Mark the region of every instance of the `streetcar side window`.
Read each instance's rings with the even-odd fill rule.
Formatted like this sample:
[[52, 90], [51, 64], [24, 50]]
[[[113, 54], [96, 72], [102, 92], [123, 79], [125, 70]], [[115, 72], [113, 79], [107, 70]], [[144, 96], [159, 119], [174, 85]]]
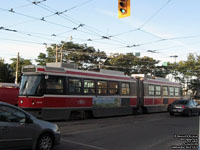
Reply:
[[153, 85], [149, 85], [149, 94], [150, 96], [154, 96], [155, 90], [154, 86]]
[[84, 94], [95, 95], [95, 81], [93, 80], [84, 80], [84, 91], [83, 89]]
[[175, 88], [175, 96], [179, 96], [179, 88]]
[[168, 87], [166, 86], [164, 86], [162, 87], [163, 91], [163, 96], [168, 96]]
[[52, 76], [48, 75], [45, 77], [46, 81], [45, 79], [46, 90], [46, 94], [63, 94], [64, 90], [64, 78], [61, 76]]
[[97, 91], [98, 95], [107, 95], [107, 87], [108, 89], [107, 82], [105, 81], [98, 81], [97, 84]]
[[161, 96], [161, 86], [155, 86], [156, 90], [156, 96]]
[[109, 94], [112, 95], [117, 95], [119, 90], [117, 89], [119, 89], [118, 82], [109, 82]]
[[169, 92], [170, 96], [174, 96], [174, 87], [169, 87]]
[[81, 94], [81, 79], [73, 78], [69, 78], [68, 81], [68, 92], [72, 94]]
[[121, 91], [122, 95], [129, 95], [130, 93], [130, 84], [128, 83], [121, 83]]

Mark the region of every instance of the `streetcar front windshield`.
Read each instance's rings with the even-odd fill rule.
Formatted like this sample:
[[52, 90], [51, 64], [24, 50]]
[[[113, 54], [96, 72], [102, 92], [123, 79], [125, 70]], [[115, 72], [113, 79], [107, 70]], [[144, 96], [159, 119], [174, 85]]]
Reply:
[[42, 95], [42, 86], [41, 82], [42, 80], [42, 76], [38, 75], [23, 75], [22, 78], [21, 82], [19, 95], [28, 96], [33, 95], [31, 96], [36, 95]]

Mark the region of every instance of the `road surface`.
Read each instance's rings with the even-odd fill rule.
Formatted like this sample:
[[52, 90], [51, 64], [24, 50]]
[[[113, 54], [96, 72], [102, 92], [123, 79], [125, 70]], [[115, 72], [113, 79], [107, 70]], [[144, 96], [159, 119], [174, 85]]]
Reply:
[[[55, 147], [55, 150], [167, 150], [174, 149], [179, 150], [182, 148], [179, 146], [193, 146], [198, 139], [197, 138], [199, 131], [199, 116], [188, 117], [178, 116], [171, 116], [167, 113], [157, 113], [153, 114], [149, 114], [130, 116], [126, 116], [109, 118], [105, 118], [85, 120], [72, 121], [56, 122], [60, 128], [62, 136], [61, 144]], [[193, 142], [188, 142], [189, 140], [193, 140]], [[185, 145], [182, 143], [186, 142]]]

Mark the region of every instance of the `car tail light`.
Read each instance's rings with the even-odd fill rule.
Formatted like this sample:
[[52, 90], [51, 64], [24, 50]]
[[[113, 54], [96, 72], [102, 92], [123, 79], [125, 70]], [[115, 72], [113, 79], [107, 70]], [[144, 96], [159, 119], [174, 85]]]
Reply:
[[182, 108], [185, 109], [186, 108], [185, 105], [182, 105]]

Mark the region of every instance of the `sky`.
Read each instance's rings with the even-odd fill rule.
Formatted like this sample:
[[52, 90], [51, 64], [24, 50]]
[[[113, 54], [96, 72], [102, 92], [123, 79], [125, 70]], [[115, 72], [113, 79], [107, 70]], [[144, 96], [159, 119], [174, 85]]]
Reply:
[[[141, 57], [146, 56], [152, 57], [163, 62], [167, 61], [174, 62], [175, 58], [169, 56], [173, 56], [177, 55], [176, 61], [187, 60], [188, 53], [193, 53], [196, 55], [200, 55], [200, 0], [131, 0], [131, 16], [119, 19], [118, 16], [118, 0], [34, 0], [1, 0], [0, 11], [0, 58], [4, 58], [6, 62], [10, 63], [10, 58], [16, 57], [19, 51], [21, 57], [34, 61], [40, 53], [46, 53], [46, 48], [52, 44], [58, 44], [62, 41], [86, 44], [100, 50], [106, 52], [109, 56], [113, 53], [135, 53], [140, 52]], [[148, 52], [149, 50], [157, 52], [156, 53]]]

